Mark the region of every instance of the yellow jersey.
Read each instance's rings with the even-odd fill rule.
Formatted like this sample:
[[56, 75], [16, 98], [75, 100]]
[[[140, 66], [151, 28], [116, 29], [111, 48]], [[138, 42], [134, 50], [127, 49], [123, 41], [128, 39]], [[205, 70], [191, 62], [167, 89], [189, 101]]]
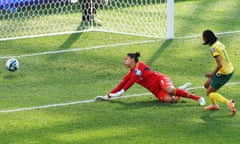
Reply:
[[234, 70], [233, 64], [232, 64], [230, 60], [227, 52], [224, 45], [221, 42], [217, 41], [212, 45], [211, 46], [211, 53], [213, 57], [218, 56], [220, 57], [222, 64], [222, 68], [216, 73], [227, 75], [225, 74], [229, 74], [233, 72]]

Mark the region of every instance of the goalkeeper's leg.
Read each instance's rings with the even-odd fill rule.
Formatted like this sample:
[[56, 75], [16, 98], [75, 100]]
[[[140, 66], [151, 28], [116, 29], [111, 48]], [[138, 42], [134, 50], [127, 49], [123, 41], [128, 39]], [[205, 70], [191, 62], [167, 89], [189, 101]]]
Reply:
[[205, 100], [204, 98], [191, 93], [183, 89], [177, 88], [175, 88], [172, 81], [167, 77], [162, 77], [161, 81], [160, 82], [160, 87], [164, 90], [165, 90], [168, 95], [172, 96], [176, 96], [192, 99], [199, 102], [200, 105], [205, 105], [206, 103], [205, 104]]
[[181, 97], [188, 98], [193, 100], [198, 101], [201, 106], [205, 105], [206, 103], [204, 98], [191, 93], [185, 90], [177, 88], [171, 87], [169, 87], [165, 90], [171, 95], [176, 96], [176, 95]]
[[[159, 92], [158, 96], [157, 96], [160, 101], [168, 103], [175, 103], [179, 101], [180, 100], [180, 96], [172, 96], [168, 94], [165, 90], [163, 90]], [[185, 90], [191, 86], [191, 83], [189, 82], [186, 83], [178, 87], [180, 89], [181, 89]]]
[[166, 91], [162, 90], [158, 93], [157, 97], [161, 102], [168, 103], [177, 103], [180, 99], [181, 98], [177, 96], [173, 96], [169, 95]]
[[205, 105], [206, 103], [204, 98], [191, 93], [185, 90], [173, 87], [167, 87], [165, 90], [169, 95], [173, 96], [177, 96], [191, 99], [197, 101], [198, 101], [201, 106]]

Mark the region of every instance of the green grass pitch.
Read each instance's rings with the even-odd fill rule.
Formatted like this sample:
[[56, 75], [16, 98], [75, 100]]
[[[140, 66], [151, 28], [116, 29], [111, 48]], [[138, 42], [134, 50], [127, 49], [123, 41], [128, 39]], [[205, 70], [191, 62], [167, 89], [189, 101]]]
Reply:
[[[117, 144], [204, 144], [237, 144], [240, 140], [240, 114], [232, 117], [227, 107], [221, 104], [221, 111], [207, 112], [194, 101], [183, 99], [177, 104], [165, 104], [158, 102], [153, 95], [145, 96], [114, 100], [109, 102], [97, 102], [34, 110], [9, 113], [0, 113], [0, 144]], [[74, 52], [27, 57], [17, 58], [20, 62], [20, 69], [13, 73], [7, 71], [4, 67], [6, 59], [0, 59], [0, 111], [5, 110], [85, 100], [93, 99], [95, 96], [107, 94], [120, 80], [127, 71], [122, 64], [125, 53], [140, 51], [142, 55], [141, 59], [150, 65], [154, 70], [162, 72], [170, 76], [177, 86], [189, 81], [195, 86], [202, 86], [205, 80], [204, 74], [212, 70], [215, 64], [210, 55], [209, 48], [201, 44], [201, 37], [186, 39], [178, 39], [135, 45], [130, 45]], [[239, 31], [240, 4], [238, 0], [225, 0], [217, 1], [213, 0], [193, 1], [175, 1], [175, 25], [177, 37], [193, 35], [200, 35], [203, 30], [207, 28], [212, 29], [217, 32]], [[0, 56], [19, 55], [58, 50], [69, 50], [75, 48], [86, 48], [94, 46], [121, 43], [128, 43], [146, 40], [146, 38], [114, 34], [110, 33], [89, 32], [87, 33], [17, 40], [0, 42]], [[226, 45], [231, 59], [235, 67], [235, 73], [230, 82], [240, 82], [240, 51], [239, 42], [240, 32], [219, 36], [220, 40]], [[238, 109], [240, 100], [239, 85], [224, 86], [219, 92], [228, 98], [235, 98]], [[147, 91], [135, 84], [125, 95], [144, 93]], [[204, 89], [200, 89], [193, 92], [206, 98]]]

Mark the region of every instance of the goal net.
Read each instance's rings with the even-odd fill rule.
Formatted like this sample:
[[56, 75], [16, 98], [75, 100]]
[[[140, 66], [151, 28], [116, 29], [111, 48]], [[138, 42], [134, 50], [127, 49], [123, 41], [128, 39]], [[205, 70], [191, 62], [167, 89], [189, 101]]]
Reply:
[[24, 38], [27, 37], [34, 37], [50, 35], [54, 35], [72, 33], [92, 31], [97, 31], [118, 33], [150, 37], [165, 38], [173, 38], [173, 0], [0, 0], [0, 40]]

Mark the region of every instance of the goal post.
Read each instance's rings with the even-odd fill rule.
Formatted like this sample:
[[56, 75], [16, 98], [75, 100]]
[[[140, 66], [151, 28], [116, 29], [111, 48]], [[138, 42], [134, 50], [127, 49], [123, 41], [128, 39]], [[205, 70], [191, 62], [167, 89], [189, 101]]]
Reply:
[[167, 0], [167, 26], [166, 39], [173, 39], [174, 37], [174, 0]]
[[0, 1], [0, 40], [16, 39], [23, 38], [44, 36], [75, 33], [92, 31], [107, 32], [131, 35], [169, 39], [174, 38], [174, 0], [6, 0], [4, 1]]

